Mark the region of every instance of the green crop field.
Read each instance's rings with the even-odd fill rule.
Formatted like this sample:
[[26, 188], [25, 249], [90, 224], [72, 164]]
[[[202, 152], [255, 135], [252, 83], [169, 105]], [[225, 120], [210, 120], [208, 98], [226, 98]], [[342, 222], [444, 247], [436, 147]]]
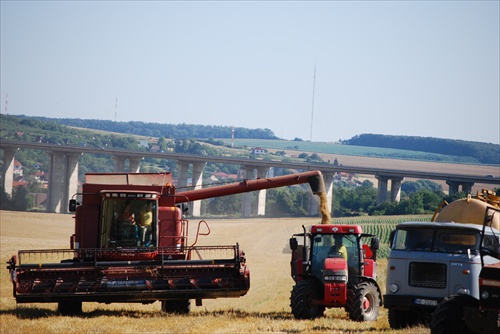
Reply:
[[380, 248], [377, 254], [377, 258], [387, 258], [389, 251], [389, 239], [391, 231], [394, 230], [396, 225], [402, 222], [409, 221], [421, 222], [422, 221], [431, 221], [432, 215], [416, 215], [414, 216], [398, 216], [390, 217], [386, 216], [380, 217], [373, 217], [367, 216], [352, 218], [336, 218], [332, 219], [332, 223], [345, 224], [356, 224], [361, 225], [364, 233], [372, 234], [376, 236], [380, 239]]

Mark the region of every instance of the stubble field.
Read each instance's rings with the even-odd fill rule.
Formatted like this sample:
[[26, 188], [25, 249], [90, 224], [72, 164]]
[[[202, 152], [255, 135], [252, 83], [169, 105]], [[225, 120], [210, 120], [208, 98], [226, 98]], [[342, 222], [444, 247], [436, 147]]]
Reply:
[[[200, 238], [199, 245], [229, 245], [238, 242], [245, 252], [251, 273], [251, 288], [247, 295], [240, 298], [204, 300], [201, 307], [192, 306], [190, 314], [180, 316], [166, 315], [161, 312], [159, 302], [147, 305], [137, 304], [117, 304], [83, 303], [84, 315], [74, 317], [58, 315], [56, 304], [16, 304], [12, 294], [12, 287], [5, 265], [0, 272], [1, 283], [0, 318], [1, 333], [137, 333], [141, 332], [154, 333], [364, 333], [429, 333], [428, 329], [422, 327], [395, 331], [390, 329], [387, 319], [387, 311], [382, 308], [378, 320], [374, 322], [359, 323], [350, 321], [343, 309], [329, 309], [324, 318], [309, 321], [295, 320], [290, 311], [289, 298], [293, 283], [290, 275], [288, 245], [288, 240], [292, 233], [301, 232], [301, 226], [320, 222], [320, 218], [256, 219], [230, 219], [208, 220], [211, 234]], [[0, 211], [1, 261], [5, 262], [20, 249], [68, 248], [70, 236], [73, 232], [73, 215]], [[378, 281], [384, 293], [386, 260], [379, 261]], [[195, 231], [197, 222], [192, 219], [190, 231]]]

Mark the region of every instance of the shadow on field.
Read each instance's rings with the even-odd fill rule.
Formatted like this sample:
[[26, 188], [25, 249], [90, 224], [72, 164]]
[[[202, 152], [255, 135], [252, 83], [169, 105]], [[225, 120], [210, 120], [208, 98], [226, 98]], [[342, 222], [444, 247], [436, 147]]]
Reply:
[[[73, 317], [86, 318], [92, 318], [104, 316], [117, 317], [142, 318], [163, 316], [168, 317], [172, 316], [193, 317], [215, 317], [238, 318], [250, 317], [277, 320], [292, 320], [293, 316], [291, 313], [283, 311], [284, 312], [249, 312], [241, 310], [236, 310], [232, 309], [226, 310], [207, 311], [195, 312], [186, 315], [170, 314], [165, 314], [159, 311], [155, 312], [134, 310], [112, 310], [96, 309], [89, 312], [84, 312], [77, 315], [72, 315]], [[63, 316], [56, 310], [38, 307], [16, 307], [16, 308], [4, 310], [0, 310], [0, 315], [13, 315], [20, 319], [38, 319], [59, 316]]]
[[[52, 309], [41, 308], [37, 307], [17, 307], [13, 309], [0, 310], [0, 315], [13, 315], [20, 319], [39, 319], [57, 316], [64, 317], [59, 312]], [[85, 318], [94, 318], [103, 316], [116, 317], [143, 318], [154, 317], [158, 316], [158, 312], [130, 310], [107, 310], [97, 309], [92, 311], [83, 313], [76, 315], [72, 315], [72, 317]]]
[[293, 315], [289, 312], [284, 311], [282, 312], [249, 312], [241, 310], [230, 309], [228, 310], [204, 311], [193, 313], [193, 315], [218, 317], [239, 318], [253, 317], [254, 318], [262, 318], [274, 320], [290, 320], [294, 319]]
[[35, 319], [46, 318], [54, 316], [58, 314], [56, 311], [49, 309], [42, 308], [20, 307], [13, 308], [15, 309], [0, 310], [0, 315], [13, 315], [20, 319]]

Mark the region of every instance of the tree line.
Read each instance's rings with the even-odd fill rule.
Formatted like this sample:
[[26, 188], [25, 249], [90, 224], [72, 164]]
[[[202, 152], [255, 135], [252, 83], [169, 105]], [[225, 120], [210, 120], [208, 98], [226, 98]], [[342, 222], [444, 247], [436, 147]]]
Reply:
[[168, 124], [138, 121], [120, 122], [108, 120], [56, 118], [38, 117], [29, 117], [48, 122], [53, 122], [61, 125], [92, 129], [144, 136], [186, 139], [231, 138], [233, 130], [237, 138], [270, 139], [279, 139], [270, 129], [251, 129], [239, 127], [191, 124]]
[[431, 137], [403, 136], [398, 136], [374, 134], [363, 134], [354, 136], [350, 139], [342, 141], [342, 144], [351, 145], [372, 147], [389, 148], [417, 151], [455, 156], [472, 157], [481, 163], [488, 164], [500, 164], [500, 145], [489, 143], [435, 138]]

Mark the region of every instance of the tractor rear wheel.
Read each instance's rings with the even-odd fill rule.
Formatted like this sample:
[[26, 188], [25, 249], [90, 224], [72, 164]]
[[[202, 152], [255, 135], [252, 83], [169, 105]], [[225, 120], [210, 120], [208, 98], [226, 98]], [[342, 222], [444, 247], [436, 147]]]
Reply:
[[372, 282], [363, 282], [349, 289], [346, 309], [351, 320], [358, 321], [373, 321], [377, 319], [379, 312], [381, 298], [377, 287]]
[[184, 299], [186, 300], [162, 300], [161, 303], [161, 308], [162, 312], [166, 313], [177, 314], [188, 314], [190, 311], [190, 306], [191, 304], [189, 299]]
[[61, 315], [69, 315], [67, 316], [83, 314], [82, 313], [82, 302], [74, 301], [67, 301], [65, 302], [58, 302], [58, 310]]
[[293, 288], [291, 294], [291, 307], [293, 315], [297, 319], [314, 319], [323, 316], [325, 310], [325, 306], [320, 304], [323, 299], [322, 287], [313, 280], [304, 280], [297, 283]]

